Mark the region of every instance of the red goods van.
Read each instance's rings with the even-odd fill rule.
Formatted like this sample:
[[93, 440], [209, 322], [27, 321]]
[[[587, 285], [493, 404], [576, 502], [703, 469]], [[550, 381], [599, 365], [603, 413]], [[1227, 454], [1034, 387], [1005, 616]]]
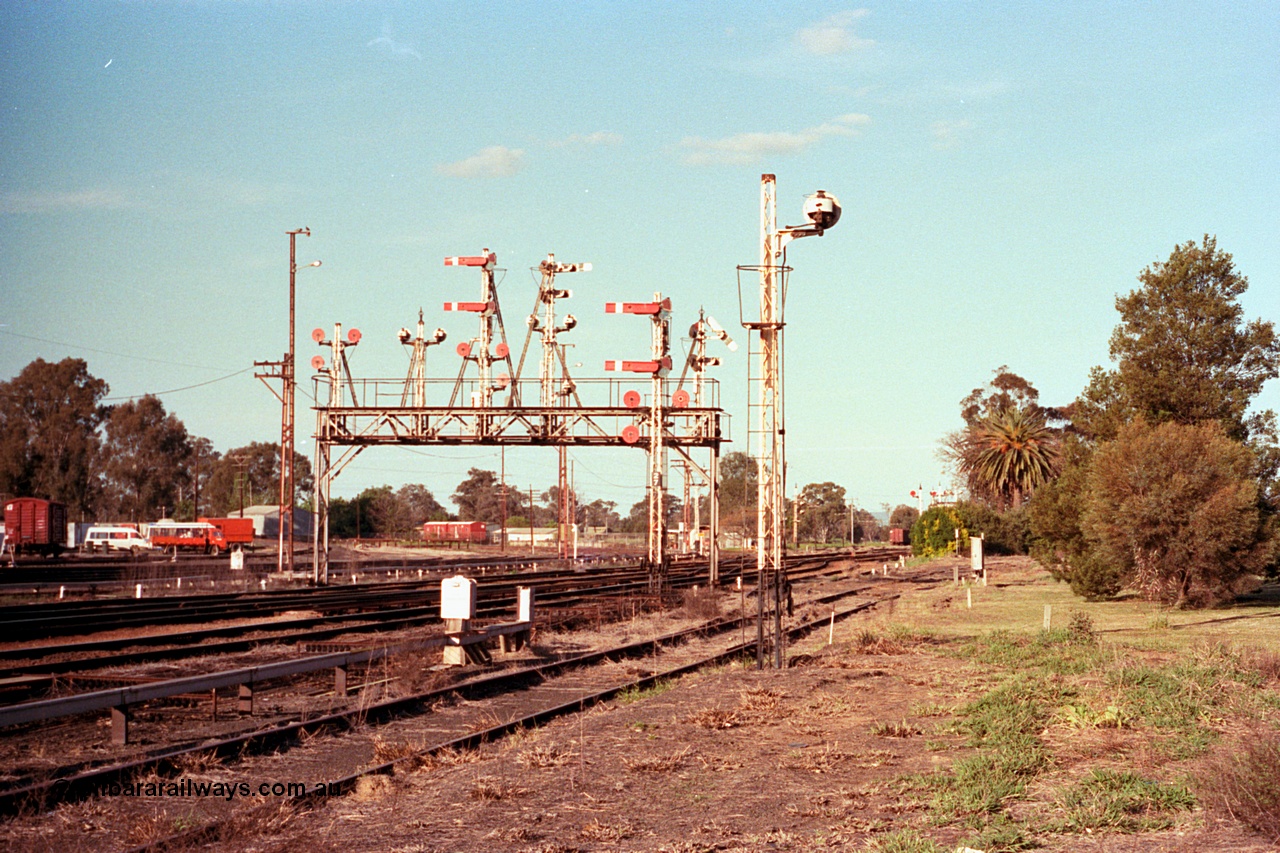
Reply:
[[423, 539], [427, 542], [463, 542], [477, 544], [483, 544], [488, 542], [488, 528], [484, 522], [472, 522], [459, 521], [455, 522], [426, 522], [423, 526]]
[[12, 548], [15, 554], [28, 553], [39, 553], [51, 556], [57, 556], [64, 548], [67, 525], [66, 505], [58, 502], [29, 497], [11, 499], [5, 503], [4, 540], [6, 548]]

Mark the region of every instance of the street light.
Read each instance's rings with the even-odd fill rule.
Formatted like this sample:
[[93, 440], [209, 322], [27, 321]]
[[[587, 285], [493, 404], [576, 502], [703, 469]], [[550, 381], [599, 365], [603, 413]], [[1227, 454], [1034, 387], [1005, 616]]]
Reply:
[[[289, 238], [289, 315], [288, 348], [283, 368], [282, 425], [280, 476], [278, 548], [278, 572], [294, 570], [294, 535], [293, 510], [295, 501], [294, 458], [295, 415], [296, 407], [295, 351], [296, 275], [299, 267], [296, 261], [296, 238], [299, 234], [309, 237], [311, 233], [308, 227], [287, 231]], [[303, 267], [321, 267], [321, 261], [315, 260]], [[287, 531], [287, 558], [286, 553], [286, 527]]]

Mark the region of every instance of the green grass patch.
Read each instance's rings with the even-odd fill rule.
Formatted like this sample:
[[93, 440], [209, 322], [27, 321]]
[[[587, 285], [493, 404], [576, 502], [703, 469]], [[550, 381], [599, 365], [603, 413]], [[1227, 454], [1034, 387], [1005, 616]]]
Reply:
[[1190, 810], [1196, 802], [1186, 788], [1151, 781], [1129, 771], [1094, 769], [1088, 777], [1064, 791], [1058, 802], [1067, 815], [1051, 829], [1060, 832], [1077, 832], [1105, 829], [1127, 832], [1140, 832], [1164, 829], [1172, 826], [1176, 812]]
[[866, 849], [875, 853], [949, 853], [946, 849], [909, 828], [886, 833], [875, 838]]
[[622, 704], [631, 704], [656, 697], [672, 689], [676, 685], [673, 679], [662, 679], [645, 688], [629, 688], [617, 694], [617, 701]]

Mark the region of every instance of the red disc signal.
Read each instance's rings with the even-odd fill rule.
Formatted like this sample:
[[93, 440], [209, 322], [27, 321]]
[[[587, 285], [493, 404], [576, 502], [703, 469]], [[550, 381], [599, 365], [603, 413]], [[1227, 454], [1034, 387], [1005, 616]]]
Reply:
[[471, 343], [463, 342], [457, 345], [455, 349], [458, 355], [464, 358], [470, 357], [471, 353]]
[[353, 328], [348, 331], [347, 338], [349, 343], [353, 345], [359, 343], [362, 337], [360, 330], [356, 328]]
[[324, 331], [316, 327], [311, 334], [312, 340], [317, 343], [321, 343], [324, 339], [325, 335]]
[[637, 408], [641, 403], [641, 396], [639, 392], [635, 390], [627, 390], [624, 394], [622, 398], [624, 406], [631, 408]]
[[640, 436], [639, 428], [636, 425], [632, 424], [623, 428], [620, 435], [623, 441], [628, 444], [634, 444], [639, 440]]
[[496, 384], [499, 389], [506, 389], [510, 383], [511, 379], [509, 375], [503, 372], [496, 377]]
[[313, 370], [318, 371], [324, 370], [326, 366], [326, 361], [324, 357], [319, 355], [316, 355], [311, 359], [310, 364]]
[[672, 394], [671, 401], [672, 406], [678, 408], [683, 408], [688, 406], [690, 401], [690, 396], [687, 390], [683, 389], [679, 389]]
[[504, 343], [498, 343], [495, 349], [496, 358], [503, 359], [509, 355], [510, 350], [508, 344]]

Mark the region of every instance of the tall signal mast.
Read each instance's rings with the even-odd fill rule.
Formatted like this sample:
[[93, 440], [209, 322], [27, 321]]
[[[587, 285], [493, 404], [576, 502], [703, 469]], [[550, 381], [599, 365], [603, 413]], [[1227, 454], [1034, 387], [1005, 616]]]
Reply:
[[760, 221], [761, 250], [758, 270], [760, 308], [758, 320], [743, 320], [743, 326], [757, 334], [756, 361], [751, 366], [749, 385], [755, 396], [747, 402], [753, 416], [748, 426], [750, 442], [757, 465], [758, 487], [757, 512], [757, 565], [758, 575], [757, 666], [763, 668], [766, 657], [766, 645], [772, 645], [774, 668], [783, 667], [782, 607], [785, 594], [785, 441], [782, 357], [783, 342], [785, 279], [790, 269], [785, 263], [785, 249], [792, 240], [808, 236], [820, 236], [839, 220], [841, 209], [837, 199], [821, 190], [807, 198], [803, 208], [808, 224], [779, 228], [776, 219], [776, 175], [766, 173], [761, 176]]
[[[537, 304], [527, 321], [529, 331], [519, 364], [522, 369], [531, 334], [537, 333], [541, 336], [540, 383], [540, 406], [547, 409], [561, 408], [571, 396], [577, 405], [581, 405], [564, 353], [564, 345], [557, 343], [557, 336], [574, 328], [578, 322], [572, 314], [565, 315], [563, 325], [557, 325], [556, 304], [558, 299], [572, 297], [572, 291], [555, 287], [556, 274], [565, 273], [588, 272], [592, 270], [591, 263], [571, 263], [557, 262], [553, 253], [538, 265], [541, 276]], [[558, 554], [563, 559], [572, 554], [571, 531], [575, 523], [575, 505], [568, 474], [567, 446], [557, 443], [558, 461]], [[562, 431], [561, 420], [548, 411], [544, 421], [547, 434], [558, 436]]]

